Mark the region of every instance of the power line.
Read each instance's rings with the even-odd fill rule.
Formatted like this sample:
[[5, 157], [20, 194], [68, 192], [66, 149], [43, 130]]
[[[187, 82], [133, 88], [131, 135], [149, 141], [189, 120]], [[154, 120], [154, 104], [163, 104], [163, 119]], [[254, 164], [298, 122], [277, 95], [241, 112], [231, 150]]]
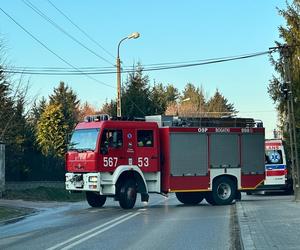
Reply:
[[[143, 69], [152, 66], [160, 66], [175, 65], [188, 64], [195, 63], [208, 62], [212, 61], [212, 62], [221, 60], [226, 59], [236, 58], [248, 56], [256, 55], [260, 53], [272, 53], [275, 51], [266, 51], [262, 52], [257, 52], [238, 55], [222, 57], [203, 59], [191, 60], [187, 61], [167, 62], [158, 63], [146, 64], [142, 65]], [[66, 70], [66, 71], [70, 70], [70, 68], [62, 67], [34, 67], [28, 66], [24, 67], [18, 66], [13, 66], [9, 68], [12, 69], [17, 69], [40, 70], [56, 70], [61, 71]], [[80, 67], [80, 69], [85, 70], [100, 70], [98, 71], [105, 70], [111, 70], [116, 68], [107, 66], [106, 67], [92, 66], [86, 66], [84, 67]], [[132, 66], [123, 66], [122, 69], [127, 69], [132, 68]]]
[[[95, 78], [81, 71], [63, 58], [56, 53], [47, 46], [37, 38], [24, 27], [19, 23], [10, 15], [0, 7], [0, 10], [10, 19], [27, 34], [33, 39], [37, 42], [43, 47], [58, 58], [66, 64], [77, 71], [84, 75], [88, 78], [108, 87], [116, 89], [116, 88], [110, 85], [98, 80]], [[145, 113], [140, 109], [138, 105], [134, 103], [131, 99], [129, 99], [132, 104], [137, 107], [137, 109], [145, 115]]]
[[245, 59], [255, 57], [264, 55], [272, 53], [271, 51], [264, 51], [266, 52], [261, 52], [238, 57], [223, 59], [209, 61], [205, 62], [185, 64], [172, 66], [165, 66], [149, 68], [142, 71], [153, 71], [160, 70], [173, 69], [182, 68], [199, 66], [204, 65], [220, 63], [232, 61]]
[[[42, 70], [38, 69], [14, 68], [4, 68], [4, 71], [8, 73], [33, 74], [31, 75], [81, 75], [83, 71], [84, 75], [91, 75], [112, 74], [116, 74], [116, 70], [111, 68], [107, 68], [87, 67], [82, 69], [80, 72], [69, 69], [64, 69], [46, 68]], [[214, 59], [199, 60], [194, 63], [187, 63], [170, 65], [170, 62], [165, 65], [161, 64], [162, 65], [154, 67], [150, 66], [143, 66], [141, 71], [154, 71], [174, 69], [201, 66], [210, 64], [214, 64], [228, 62], [230, 61], [241, 60], [261, 56], [275, 52], [273, 51], [262, 51], [264, 52], [259, 52], [237, 56], [233, 56]], [[131, 73], [135, 72], [135, 69], [126, 68], [121, 73]]]
[[100, 81], [83, 72], [79, 69], [74, 66], [51, 49], [37, 38], [25, 28], [19, 23], [10, 15], [0, 7], [0, 10], [10, 19], [18, 26], [27, 34], [38, 43], [47, 50], [58, 58], [66, 64], [77, 71], [83, 75], [101, 84], [109, 87], [114, 88], [114, 87], [110, 85]]
[[50, 18], [46, 15], [38, 8], [28, 0], [22, 0], [24, 4], [25, 4], [30, 8], [36, 13], [44, 19], [61, 32], [67, 36], [72, 40], [91, 53], [97, 57], [113, 66], [115, 65], [109, 61], [94, 51], [89, 48], [80, 41], [70, 34], [64, 29], [56, 23]]
[[49, 0], [47, 0], [49, 4], [50, 4], [63, 16], [74, 26], [85, 35], [88, 39], [94, 43], [109, 55], [114, 59], [116, 59], [115, 56], [114, 56], [102, 46], [101, 45], [101, 44], [94, 39], [86, 32], [75, 23], [63, 12]]

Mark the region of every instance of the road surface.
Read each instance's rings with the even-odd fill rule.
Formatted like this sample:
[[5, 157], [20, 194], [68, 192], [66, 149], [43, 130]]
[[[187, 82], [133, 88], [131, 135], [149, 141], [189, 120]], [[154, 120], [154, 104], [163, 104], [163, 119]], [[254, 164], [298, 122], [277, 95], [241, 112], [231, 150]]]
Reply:
[[211, 249], [236, 249], [239, 242], [238, 229], [235, 224], [237, 220], [236, 215], [236, 205], [226, 206], [210, 206], [204, 201], [196, 206], [185, 206], [178, 202], [173, 194], [168, 198], [158, 195], [151, 195], [149, 204], [138, 202], [133, 210], [124, 210], [119, 207], [117, 202], [108, 199], [104, 207], [99, 209], [89, 207], [86, 202], [70, 203], [49, 203], [50, 205], [43, 203], [33, 203], [32, 207], [37, 208], [38, 212], [17, 222], [0, 226], [0, 249], [117, 249]]

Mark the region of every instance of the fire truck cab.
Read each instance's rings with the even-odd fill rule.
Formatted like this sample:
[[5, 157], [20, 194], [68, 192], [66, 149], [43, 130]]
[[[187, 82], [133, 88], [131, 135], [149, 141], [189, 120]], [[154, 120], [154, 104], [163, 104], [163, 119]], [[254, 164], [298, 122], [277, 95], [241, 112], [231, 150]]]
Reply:
[[131, 208], [135, 205], [137, 193], [141, 194], [141, 201], [148, 201], [150, 193], [166, 194], [174, 191], [179, 201], [185, 204], [197, 204], [205, 198], [212, 205], [225, 205], [240, 197], [240, 191], [253, 190], [264, 181], [264, 128], [256, 123], [251, 119], [231, 118], [226, 120], [215, 119], [213, 123], [208, 119], [203, 118], [195, 124], [194, 120], [185, 120], [170, 116], [152, 116], [146, 117], [146, 121], [129, 121], [111, 120], [108, 115], [88, 116], [85, 121], [77, 125], [72, 136], [68, 152], [66, 156], [66, 189], [72, 191], [81, 191], [86, 192], [86, 197], [89, 204], [94, 207], [103, 207], [107, 197], [113, 197], [118, 200], [121, 207], [126, 209]]

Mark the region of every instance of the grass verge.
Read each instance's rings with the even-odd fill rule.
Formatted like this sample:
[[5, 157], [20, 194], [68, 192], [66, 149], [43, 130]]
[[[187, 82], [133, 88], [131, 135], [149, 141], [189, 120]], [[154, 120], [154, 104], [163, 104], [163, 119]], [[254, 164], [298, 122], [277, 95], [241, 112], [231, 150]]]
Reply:
[[20, 217], [33, 212], [35, 210], [28, 208], [18, 208], [6, 207], [0, 206], [0, 222], [15, 218]]
[[4, 200], [5, 199], [20, 199], [30, 201], [44, 201], [73, 202], [80, 201], [85, 199], [84, 193], [70, 193], [64, 189], [60, 188], [38, 187], [38, 188], [22, 190], [6, 190], [3, 195]]

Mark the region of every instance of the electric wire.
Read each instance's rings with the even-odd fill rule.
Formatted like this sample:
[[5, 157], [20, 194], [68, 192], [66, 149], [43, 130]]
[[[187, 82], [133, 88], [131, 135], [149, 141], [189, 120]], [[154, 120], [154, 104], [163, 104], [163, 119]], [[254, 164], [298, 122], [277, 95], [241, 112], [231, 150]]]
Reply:
[[[18, 22], [10, 15], [0, 7], [0, 10], [11, 20], [20, 28], [33, 39], [43, 47], [58, 58], [66, 64], [77, 71], [84, 75], [88, 78], [95, 81], [100, 84], [104, 85], [111, 88], [116, 89], [116, 88], [97, 79], [81, 71], [66, 60], [60, 56], [46, 45], [42, 42], [24, 27]], [[129, 98], [130, 101], [144, 116], [145, 114], [136, 103], [133, 102], [132, 99]]]
[[[81, 71], [63, 58], [56, 53], [48, 47], [42, 42], [32, 34], [25, 28], [19, 23], [10, 15], [0, 7], [0, 10], [10, 19], [26, 33], [33, 39], [37, 42], [43, 47], [51, 53], [57, 57], [62, 61], [72, 68], [84, 75], [90, 79], [95, 81], [99, 83], [108, 87], [116, 89], [116, 88], [97, 79]], [[138, 105], [134, 103], [131, 99], [129, 99], [132, 104], [143, 114], [145, 115], [145, 113], [140, 109]]]
[[109, 55], [115, 60], [116, 59], [114, 55], [113, 55], [107, 50], [98, 42], [94, 39], [85, 31], [80, 27], [73, 21], [72, 21], [70, 17], [69, 17], [55, 5], [54, 5], [52, 1], [48, 0], [45, 0], [54, 8], [63, 16], [75, 27], [91, 41], [95, 44], [105, 52]]
[[37, 14], [48, 22], [54, 27], [64, 34], [72, 40], [91, 53], [102, 60], [113, 66], [115, 65], [109, 61], [105, 58], [100, 55], [96, 52], [89, 48], [76, 38], [70, 34], [64, 29], [55, 22], [37, 7], [28, 0], [22, 0], [22, 2], [35, 12]]
[[[114, 74], [116, 74], [116, 70], [111, 68], [103, 68], [91, 67], [81, 68], [81, 71], [69, 69], [47, 68], [43, 69], [35, 69], [17, 68], [19, 67], [13, 68], [4, 68], [4, 71], [8, 73], [19, 73], [37, 75], [81, 75], [83, 71], [84, 74], [91, 75]], [[273, 51], [262, 51], [264, 52], [259, 52], [237, 56], [233, 56], [214, 59], [199, 60], [194, 63], [188, 63], [169, 65], [168, 64], [154, 67], [148, 66], [143, 66], [141, 70], [144, 71], [153, 71], [174, 69], [201, 66], [210, 64], [214, 64], [228, 62], [230, 61], [241, 60], [261, 56], [275, 52]], [[133, 67], [131, 70], [129, 67], [122, 70], [122, 73], [132, 73], [136, 71]]]
[[[82, 71], [81, 69], [74, 66], [56, 53], [48, 47], [26, 29], [11, 16], [0, 7], [0, 10], [10, 19], [26, 33], [43, 47], [73, 69], [76, 72], [62, 73], [64, 72], [59, 73], [51, 72], [45, 73], [47, 72], [41, 72], [33, 71], [33, 68], [40, 69], [37, 67], [33, 67], [30, 71], [26, 70], [25, 66], [22, 71], [20, 66], [19, 70], [11, 70], [7, 68], [4, 68], [4, 72], [10, 73], [31, 74], [41, 74], [45, 75], [49, 74], [62, 75], [62, 74], [83, 75], [103, 85], [113, 88], [116, 88], [97, 79], [90, 76], [90, 74], [115, 74], [117, 71], [105, 71], [101, 72], [96, 67], [85, 67], [85, 69], [89, 69], [98, 70], [97, 72]], [[219, 63], [250, 58], [264, 55], [273, 53], [277, 49], [272, 47], [272, 50], [261, 52], [243, 55], [242, 56], [224, 57], [215, 59], [197, 60], [193, 63], [195, 61], [190, 61], [187, 63], [182, 64], [178, 64], [178, 62], [168, 63], [163, 64], [163, 63], [149, 65], [149, 67], [141, 69], [144, 71], [148, 71], [163, 70], [181, 68], [191, 67], [203, 65]], [[61, 70], [61, 68], [55, 67], [50, 68], [44, 67], [46, 71], [47, 70]], [[135, 70], [123, 70], [122, 73], [128, 73], [135, 72]], [[143, 113], [144, 113], [131, 99], [130, 101]], [[19, 67], [14, 67], [16, 69]], [[157, 67], [150, 67], [155, 66]]]
[[[158, 63], [146, 64], [142, 65], [142, 68], [147, 68], [151, 66], [161, 66], [174, 65], [178, 65], [194, 63], [208, 62], [212, 61], [212, 62], [220, 60], [249, 56], [255, 55], [259, 53], [269, 53], [266, 51], [262, 52], [258, 52], [239, 55], [222, 57], [213, 58], [205, 59], [200, 59], [187, 61], [173, 62], [166, 62]], [[54, 70], [61, 71], [65, 70], [69, 72], [70, 68], [62, 67], [32, 67], [28, 66], [24, 67], [16, 66], [12, 66], [8, 69], [15, 69], [19, 70], [25, 68], [29, 70]], [[86, 66], [84, 67], [80, 67], [80, 69], [85, 70], [100, 70], [98, 71], [107, 70], [111, 70], [115, 69], [115, 67], [111, 67], [107, 66], [108, 67], [90, 66]], [[132, 68], [132, 66], [123, 66], [122, 69], [127, 69]], [[273, 54], [274, 51], [269, 52]]]
[[33, 39], [48, 51], [52, 54], [56, 56], [58, 58], [63, 62], [75, 70], [89, 78], [103, 85], [113, 88], [116, 88], [114, 87], [98, 80], [99, 79], [94, 78], [87, 74], [86, 74], [79, 69], [74, 66], [51, 49], [46, 45], [42, 42], [30, 32], [18, 22], [10, 15], [0, 7], [0, 10], [10, 19], [20, 28]]

